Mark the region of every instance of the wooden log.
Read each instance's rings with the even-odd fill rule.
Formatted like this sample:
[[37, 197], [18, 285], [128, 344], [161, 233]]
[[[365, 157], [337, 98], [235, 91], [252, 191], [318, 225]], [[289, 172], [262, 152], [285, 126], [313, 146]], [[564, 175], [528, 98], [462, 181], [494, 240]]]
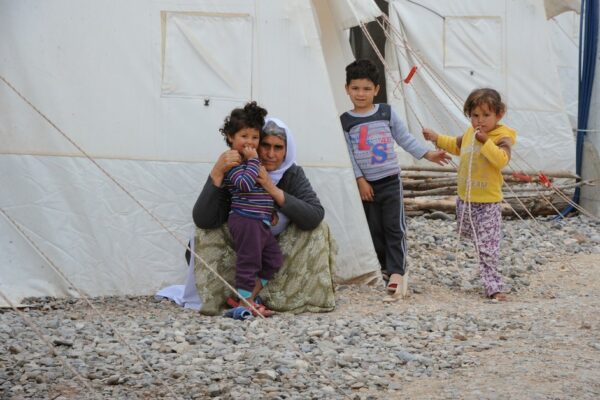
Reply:
[[446, 167], [424, 166], [419, 166], [413, 165], [411, 166], [405, 166], [401, 167], [401, 170], [406, 171], [417, 171], [438, 172], [456, 172], [456, 168], [452, 167]]
[[405, 214], [408, 217], [412, 217], [421, 216], [425, 214], [425, 211], [419, 210], [415, 210], [413, 211], [406, 211]]
[[452, 186], [456, 186], [456, 178], [438, 178], [434, 179], [414, 180], [403, 180], [403, 188], [411, 190], [424, 190], [442, 187]]
[[443, 187], [439, 188], [427, 190], [415, 191], [403, 191], [404, 196], [402, 197], [406, 198], [421, 197], [455, 195], [457, 190], [455, 186], [454, 188], [448, 187]]
[[425, 179], [446, 178], [450, 177], [456, 179], [456, 173], [430, 173], [410, 172], [402, 171], [401, 176], [403, 180], [408, 179], [413, 179], [418, 180]]
[[411, 207], [411, 210], [438, 210], [446, 212], [454, 213], [455, 208], [456, 204], [455, 199], [450, 199], [446, 198], [444, 199], [405, 199], [404, 201], [405, 207]]
[[[404, 198], [418, 198], [425, 197], [448, 196], [457, 195], [457, 191], [456, 188], [439, 188], [423, 191], [404, 191]], [[514, 191], [515, 195], [510, 192], [504, 192], [504, 198], [531, 198], [540, 199], [545, 196], [550, 196], [556, 193], [550, 190], [541, 190], [543, 191], [529, 192], [522, 192]]]
[[[525, 197], [540, 197], [552, 195], [558, 190], [562, 192], [586, 185], [594, 185], [593, 181], [581, 181], [576, 183], [561, 185], [554, 185], [551, 189], [537, 184], [511, 184], [503, 189], [504, 198]], [[452, 186], [444, 185], [444, 181], [439, 181], [439, 184], [414, 183], [413, 181], [405, 186], [404, 197], [409, 198], [429, 196], [445, 196], [457, 194], [457, 186]]]
[[[582, 181], [571, 184], [559, 185], [554, 185], [554, 189], [548, 188], [538, 185], [532, 187], [528, 187], [522, 188], [523, 187], [515, 188], [511, 188], [516, 192], [543, 192], [547, 191], [554, 192], [555, 189], [562, 191], [567, 190], [586, 185], [593, 185], [592, 181]], [[504, 190], [504, 192], [510, 192], [510, 190]]]
[[[406, 190], [427, 190], [445, 187], [454, 187], [457, 179], [456, 177], [447, 176], [427, 177], [419, 179], [415, 176], [411, 176], [410, 178], [403, 178], [403, 185]], [[520, 187], [529, 185], [529, 189], [515, 189], [515, 191], [523, 190], [526, 191], [536, 191], [536, 187], [543, 191], [544, 187], [537, 185], [539, 182], [539, 177], [533, 176], [531, 182], [524, 181], [508, 175], [504, 177], [505, 183], [511, 188]], [[575, 182], [569, 179], [565, 183], [565, 178], [558, 178], [562, 183], [558, 185], [554, 179], [549, 179], [558, 189], [563, 190], [584, 185], [593, 185], [595, 181], [591, 180]], [[510, 189], [506, 189], [505, 192], [510, 192]]]
[[[529, 218], [530, 214], [534, 216], [539, 216], [556, 215], [556, 210], [560, 210], [567, 206], [567, 202], [563, 199], [555, 196], [553, 197], [547, 197], [547, 200], [543, 199], [533, 198], [526, 199], [519, 202], [515, 199], [506, 199], [502, 206], [502, 215], [508, 218], [517, 218], [515, 213], [524, 218]], [[408, 215], [420, 215], [419, 212], [423, 212], [442, 211], [451, 214], [455, 214], [455, 197], [446, 198], [441, 199], [419, 198], [413, 198], [405, 199], [405, 209]], [[523, 209], [523, 205], [528, 210]], [[553, 204], [551, 206], [548, 201]]]
[[[544, 174], [550, 178], [553, 185], [550, 189], [539, 184], [539, 175], [530, 173], [531, 182], [521, 180], [505, 171], [504, 176], [505, 181], [504, 194], [504, 201], [502, 207], [502, 213], [505, 218], [528, 218], [535, 216], [555, 215], [567, 206], [575, 188], [587, 185], [594, 185], [598, 180], [574, 181], [576, 176], [571, 174], [548, 172]], [[403, 172], [404, 187], [405, 209], [408, 215], [414, 216], [437, 210], [453, 214], [455, 213], [456, 184], [457, 175], [448, 168], [431, 167], [425, 169], [433, 169], [438, 172], [415, 171]]]
[[[514, 172], [520, 172], [530, 176], [537, 176], [541, 172], [547, 177], [562, 178], [579, 179], [580, 177], [575, 174], [566, 171], [512, 171], [504, 170], [503, 173], [505, 175], [510, 175]], [[401, 168], [404, 171], [415, 171], [438, 172], [452, 172], [457, 173], [456, 168], [452, 167], [421, 166], [406, 166]]]

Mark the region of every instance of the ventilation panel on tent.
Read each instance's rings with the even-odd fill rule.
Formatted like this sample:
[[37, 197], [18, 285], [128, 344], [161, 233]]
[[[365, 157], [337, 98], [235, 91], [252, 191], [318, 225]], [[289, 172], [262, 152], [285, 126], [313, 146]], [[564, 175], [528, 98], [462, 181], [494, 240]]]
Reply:
[[218, 98], [244, 101], [251, 98], [252, 44], [253, 29], [251, 16], [247, 14], [233, 13], [170, 12], [162, 11], [163, 23], [163, 72], [161, 90], [163, 96], [189, 97]]
[[161, 61], [160, 92], [161, 128], [162, 132], [177, 132], [177, 141], [169, 135], [160, 135], [158, 152], [165, 155], [161, 158], [173, 160], [191, 160], [203, 162], [211, 160], [226, 148], [218, 132], [224, 118], [234, 107], [239, 107], [252, 98], [254, 16], [250, 7], [237, 7], [231, 12], [221, 12], [210, 9], [190, 11], [161, 11]]
[[485, 17], [446, 17], [444, 21], [444, 68], [463, 68], [468, 75], [482, 75], [491, 87], [501, 87], [501, 82], [494, 78], [503, 67], [502, 20], [498, 17]]

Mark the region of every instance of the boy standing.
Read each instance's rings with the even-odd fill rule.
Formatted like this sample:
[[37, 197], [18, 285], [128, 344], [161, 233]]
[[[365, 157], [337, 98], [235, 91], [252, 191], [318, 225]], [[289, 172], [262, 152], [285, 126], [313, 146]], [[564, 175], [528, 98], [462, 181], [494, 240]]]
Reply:
[[406, 228], [400, 170], [393, 144], [394, 141], [401, 147], [417, 159], [425, 158], [430, 161], [442, 165], [446, 164], [451, 158], [446, 152], [429, 150], [409, 133], [406, 126], [388, 104], [373, 104], [373, 100], [379, 90], [379, 74], [374, 64], [370, 60], [362, 59], [353, 62], [346, 67], [346, 91], [355, 108], [340, 116], [360, 194], [374, 246], [381, 266], [390, 276], [387, 288], [389, 294], [406, 296], [407, 290], [406, 257], [407, 250], [406, 239]]

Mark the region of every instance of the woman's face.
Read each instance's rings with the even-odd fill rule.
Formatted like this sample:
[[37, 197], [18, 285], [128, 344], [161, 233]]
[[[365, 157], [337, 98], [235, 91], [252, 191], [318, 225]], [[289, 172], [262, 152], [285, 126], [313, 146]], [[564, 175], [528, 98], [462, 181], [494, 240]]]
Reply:
[[258, 154], [261, 162], [269, 172], [277, 170], [284, 161], [286, 153], [286, 145], [284, 140], [280, 137], [272, 135], [266, 135], [261, 141], [258, 150]]

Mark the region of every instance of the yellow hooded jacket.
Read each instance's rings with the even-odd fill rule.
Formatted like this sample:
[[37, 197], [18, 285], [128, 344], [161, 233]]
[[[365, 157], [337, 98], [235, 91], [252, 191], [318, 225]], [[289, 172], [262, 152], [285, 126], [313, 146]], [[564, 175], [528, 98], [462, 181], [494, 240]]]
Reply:
[[[502, 189], [504, 180], [501, 171], [509, 162], [509, 155], [496, 144], [506, 137], [513, 146], [516, 142], [516, 131], [505, 125], [499, 125], [488, 133], [488, 140], [483, 144], [476, 140], [473, 127], [469, 127], [463, 135], [460, 150], [457, 145], [457, 137], [442, 135], [438, 135], [437, 146], [455, 155], [460, 155], [460, 160], [458, 174], [458, 195], [464, 201], [483, 203], [490, 203], [499, 202], [503, 200]], [[470, 182], [470, 193], [467, 193], [467, 182]], [[469, 175], [469, 165], [472, 153], [472, 160]]]

